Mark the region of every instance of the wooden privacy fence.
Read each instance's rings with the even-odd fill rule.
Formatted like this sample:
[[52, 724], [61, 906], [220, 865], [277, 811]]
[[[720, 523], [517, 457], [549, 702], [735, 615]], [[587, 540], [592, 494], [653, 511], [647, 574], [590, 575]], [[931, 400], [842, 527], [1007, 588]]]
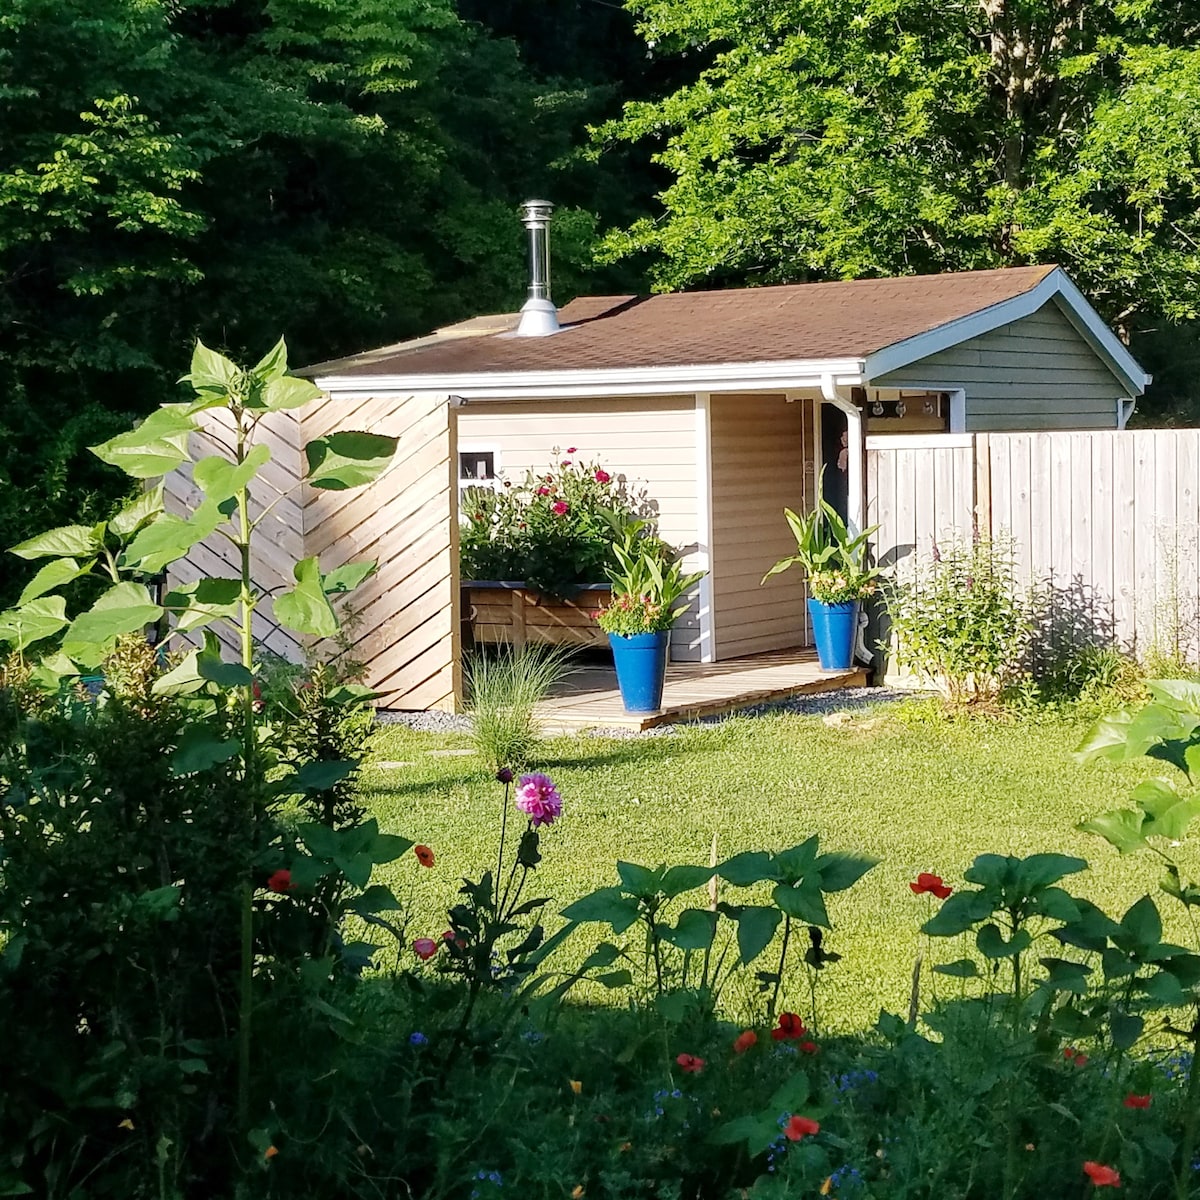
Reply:
[[867, 523], [881, 526], [873, 540], [877, 561], [900, 568], [915, 555], [930, 555], [934, 542], [955, 536], [1013, 537], [1019, 579], [1040, 588], [1045, 601], [1043, 624], [1054, 643], [1115, 645], [1143, 656], [1152, 651], [1195, 659], [1200, 655], [1200, 429], [1174, 430], [1008, 433], [867, 438]]

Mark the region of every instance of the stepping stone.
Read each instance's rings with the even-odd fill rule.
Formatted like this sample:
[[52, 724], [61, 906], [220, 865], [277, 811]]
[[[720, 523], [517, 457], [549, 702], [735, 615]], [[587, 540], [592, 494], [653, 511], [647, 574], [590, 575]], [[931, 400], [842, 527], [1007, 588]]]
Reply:
[[378, 769], [387, 770], [397, 769], [414, 766], [417, 764], [411, 761], [382, 761], [374, 764]]
[[464, 748], [462, 749], [442, 749], [426, 751], [427, 756], [443, 758], [472, 756], [475, 752], [474, 749]]

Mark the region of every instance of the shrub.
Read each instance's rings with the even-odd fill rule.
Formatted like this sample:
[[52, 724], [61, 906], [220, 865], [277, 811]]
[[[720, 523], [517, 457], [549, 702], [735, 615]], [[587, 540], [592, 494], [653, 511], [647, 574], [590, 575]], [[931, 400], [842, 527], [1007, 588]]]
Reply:
[[570, 596], [579, 586], [603, 581], [607, 568], [615, 563], [611, 550], [614, 526], [650, 512], [645, 495], [632, 492], [624, 478], [618, 479], [597, 463], [580, 460], [572, 447], [562, 459], [555, 449], [555, 462], [540, 474], [529, 471], [519, 485], [505, 479], [499, 489], [467, 488], [459, 507], [465, 522], [460, 532], [460, 561], [463, 580], [519, 581], [553, 596]]
[[976, 538], [970, 541], [955, 538], [934, 546], [931, 556], [919, 559], [906, 574], [898, 576], [889, 587], [888, 610], [898, 663], [944, 691], [955, 704], [995, 700], [1019, 672], [1032, 630], [1029, 599], [1017, 585], [1012, 541]]

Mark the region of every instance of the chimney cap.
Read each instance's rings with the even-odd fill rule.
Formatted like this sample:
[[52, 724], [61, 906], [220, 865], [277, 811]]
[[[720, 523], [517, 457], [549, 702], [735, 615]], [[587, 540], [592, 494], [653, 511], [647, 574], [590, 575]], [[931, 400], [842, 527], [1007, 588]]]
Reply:
[[554, 205], [547, 200], [531, 199], [522, 203], [523, 223], [528, 231], [530, 258], [530, 280], [527, 300], [522, 310], [515, 336], [528, 337], [546, 336], [557, 332], [560, 328], [556, 308], [550, 296], [550, 264], [549, 227]]

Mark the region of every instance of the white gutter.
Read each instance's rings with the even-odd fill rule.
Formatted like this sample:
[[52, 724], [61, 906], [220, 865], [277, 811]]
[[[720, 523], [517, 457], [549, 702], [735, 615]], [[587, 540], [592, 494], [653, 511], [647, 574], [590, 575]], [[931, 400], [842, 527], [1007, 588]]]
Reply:
[[851, 532], [856, 534], [865, 527], [864, 506], [864, 429], [862, 413], [854, 403], [837, 392], [839, 380], [831, 374], [823, 376], [820, 385], [823, 399], [843, 412], [847, 419], [847, 524]]
[[863, 359], [774, 361], [723, 364], [600, 369], [396, 375], [368, 374], [318, 376], [314, 381], [323, 391], [339, 393], [444, 392], [468, 399], [546, 399], [740, 392], [747, 391], [818, 389], [828, 377], [841, 387], [863, 383]]

